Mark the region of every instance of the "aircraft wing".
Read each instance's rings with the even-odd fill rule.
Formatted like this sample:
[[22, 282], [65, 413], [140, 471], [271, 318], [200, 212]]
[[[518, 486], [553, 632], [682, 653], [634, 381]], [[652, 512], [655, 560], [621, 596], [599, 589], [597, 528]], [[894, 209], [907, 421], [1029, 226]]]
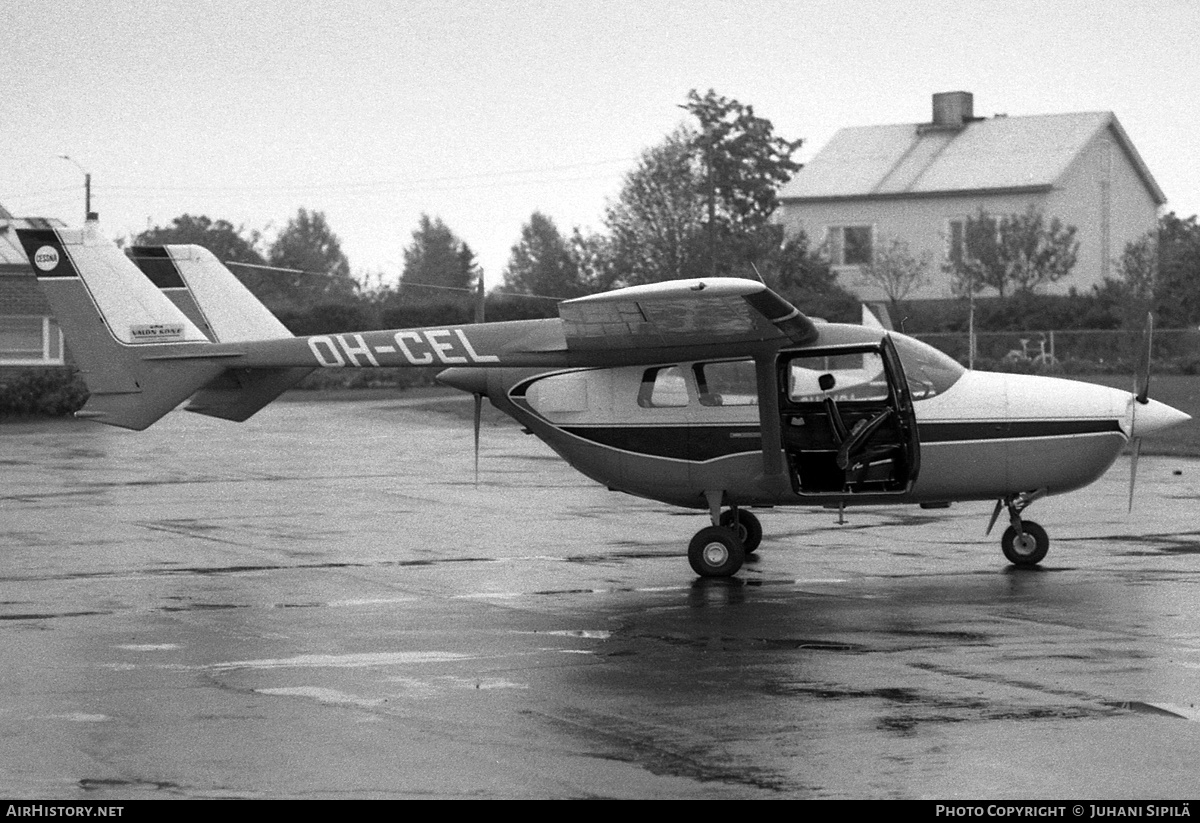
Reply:
[[784, 338], [800, 345], [814, 341], [819, 334], [812, 322], [795, 307], [761, 283], [738, 278], [710, 278], [672, 281], [622, 289], [562, 302], [559, 307], [568, 350], [578, 352], [620, 349], [654, 349], [759, 342]]

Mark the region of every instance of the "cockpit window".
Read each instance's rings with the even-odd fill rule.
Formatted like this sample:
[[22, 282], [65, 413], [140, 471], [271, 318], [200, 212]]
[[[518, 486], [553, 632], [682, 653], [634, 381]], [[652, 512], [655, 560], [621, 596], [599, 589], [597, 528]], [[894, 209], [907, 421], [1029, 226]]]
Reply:
[[758, 393], [755, 366], [752, 360], [698, 363], [693, 368], [697, 383], [700, 403], [706, 406], [753, 406], [758, 404]]
[[644, 372], [638, 395], [638, 405], [644, 408], [683, 407], [688, 405], [688, 396], [684, 370], [679, 366], [649, 368]]
[[916, 401], [930, 398], [947, 390], [965, 373], [966, 369], [951, 357], [927, 344], [900, 334], [892, 334], [891, 338], [901, 362], [912, 398]]

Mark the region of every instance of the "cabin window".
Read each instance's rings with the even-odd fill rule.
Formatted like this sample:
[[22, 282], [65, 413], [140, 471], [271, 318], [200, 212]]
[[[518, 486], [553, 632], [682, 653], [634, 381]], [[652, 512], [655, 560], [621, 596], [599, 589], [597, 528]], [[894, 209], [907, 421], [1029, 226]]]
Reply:
[[830, 227], [828, 236], [830, 261], [834, 266], [871, 265], [873, 261], [873, 227], [868, 225]]
[[54, 318], [46, 316], [0, 316], [0, 365], [64, 365], [62, 334]]
[[882, 355], [874, 351], [861, 351], [845, 353], [828, 353], [816, 356], [801, 356], [790, 359], [788, 363], [788, 399], [795, 403], [821, 402], [827, 394], [819, 386], [819, 378], [823, 375], [833, 375], [834, 385], [828, 394], [836, 401], [886, 401], [890, 395]]
[[757, 382], [754, 362], [750, 360], [698, 363], [694, 367], [700, 403], [706, 406], [753, 406], [758, 404]]
[[588, 377], [582, 373], [567, 373], [552, 376], [538, 380], [527, 388], [526, 397], [531, 406], [540, 413], [571, 413], [586, 412], [588, 408]]
[[688, 405], [688, 396], [684, 370], [678, 366], [649, 368], [644, 372], [638, 396], [638, 405], [645, 408], [683, 407]]

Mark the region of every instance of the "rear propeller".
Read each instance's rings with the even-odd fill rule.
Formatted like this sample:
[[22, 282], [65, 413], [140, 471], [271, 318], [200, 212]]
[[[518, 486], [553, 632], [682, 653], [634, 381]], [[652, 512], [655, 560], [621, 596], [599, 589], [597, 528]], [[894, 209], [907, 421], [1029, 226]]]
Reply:
[[[481, 422], [483, 394], [476, 391], [473, 396], [474, 402], [474, 415], [473, 419], [474, 433], [474, 477], [475, 487], [479, 486], [479, 469]], [[478, 279], [475, 305], [474, 310], [474, 320], [476, 324], [485, 322], [485, 302], [486, 298], [482, 273], [480, 273]]]
[[1137, 417], [1138, 407], [1149, 405], [1150, 365], [1153, 331], [1153, 317], [1148, 312], [1143, 334], [1143, 339], [1135, 371], [1133, 392], [1129, 401], [1130, 411], [1129, 435], [1131, 446], [1131, 469], [1128, 506], [1128, 512], [1132, 511], [1137, 468], [1141, 444], [1141, 437], [1137, 430]]

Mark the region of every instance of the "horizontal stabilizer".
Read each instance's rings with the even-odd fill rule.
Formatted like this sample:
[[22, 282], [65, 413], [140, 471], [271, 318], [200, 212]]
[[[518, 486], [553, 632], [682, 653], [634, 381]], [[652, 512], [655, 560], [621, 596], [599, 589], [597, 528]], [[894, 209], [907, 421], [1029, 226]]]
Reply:
[[227, 369], [195, 394], [184, 410], [238, 422], [243, 422], [284, 392], [298, 383], [314, 369], [310, 368], [261, 368], [257, 369]]
[[191, 396], [201, 386], [217, 377], [224, 369], [219, 362], [191, 361], [186, 363], [143, 363], [138, 372], [137, 388], [124, 392], [92, 391], [84, 407], [76, 416], [128, 429], [143, 430]]

